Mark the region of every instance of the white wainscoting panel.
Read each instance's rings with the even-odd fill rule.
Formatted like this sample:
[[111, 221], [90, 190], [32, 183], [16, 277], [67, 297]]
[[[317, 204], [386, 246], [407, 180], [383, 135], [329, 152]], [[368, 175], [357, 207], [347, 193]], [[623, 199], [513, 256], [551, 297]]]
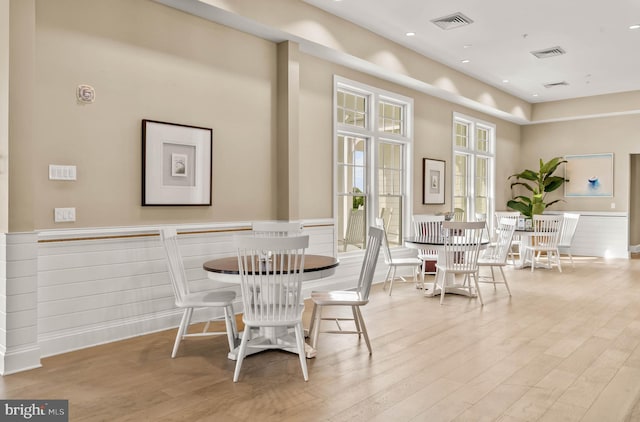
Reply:
[[[573, 242], [571, 251], [573, 256], [592, 256], [614, 258], [629, 258], [628, 233], [628, 217], [627, 213], [621, 212], [596, 212], [574, 211], [564, 211], [567, 212], [581, 214]], [[546, 212], [550, 214], [560, 214], [563, 212]]]
[[37, 237], [34, 232], [28, 233], [18, 233], [0, 234], [0, 374], [5, 375], [33, 368], [39, 367], [41, 353], [38, 343], [37, 320], [37, 296]]
[[[37, 276], [38, 297], [37, 328], [42, 357], [177, 327], [183, 312], [175, 307], [157, 227], [57, 230], [39, 232]], [[239, 285], [211, 280], [201, 266], [206, 260], [233, 255], [233, 237], [237, 235], [249, 235], [250, 223], [214, 223], [201, 225], [178, 226], [180, 248], [192, 290], [215, 289], [233, 289], [239, 292]], [[312, 290], [347, 289], [355, 286], [362, 262], [362, 252], [354, 252], [340, 257], [341, 261], [333, 276], [305, 283], [303, 290], [307, 297]], [[305, 234], [310, 236], [309, 254], [334, 255], [335, 247], [333, 219], [303, 221]], [[211, 309], [195, 312], [194, 321], [203, 320], [216, 316]], [[383, 280], [386, 269], [381, 253], [376, 277], [379, 282]], [[241, 298], [237, 297], [236, 312], [241, 312]]]

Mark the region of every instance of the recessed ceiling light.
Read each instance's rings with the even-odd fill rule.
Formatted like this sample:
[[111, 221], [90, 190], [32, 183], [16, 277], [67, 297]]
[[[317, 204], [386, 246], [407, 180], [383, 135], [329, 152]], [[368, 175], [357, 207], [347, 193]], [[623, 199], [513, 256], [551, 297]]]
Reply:
[[540, 94], [535, 93], [531, 96], [536, 97], [540, 96], [538, 95]]
[[640, 29], [640, 24], [633, 24], [635, 25], [631, 25], [630, 24], [629, 29], [633, 30], [636, 29]]
[[464, 47], [462, 48], [467, 49], [472, 47], [472, 44], [466, 44], [462, 46]]
[[506, 84], [507, 83], [509, 83], [509, 80], [507, 79], [503, 79], [502, 82]]
[[416, 35], [416, 33], [414, 32], [406, 32], [405, 36], [406, 35], [408, 37], [412, 37]]
[[461, 63], [465, 63], [465, 64], [470, 62], [470, 60], [468, 59], [465, 59], [461, 60]]

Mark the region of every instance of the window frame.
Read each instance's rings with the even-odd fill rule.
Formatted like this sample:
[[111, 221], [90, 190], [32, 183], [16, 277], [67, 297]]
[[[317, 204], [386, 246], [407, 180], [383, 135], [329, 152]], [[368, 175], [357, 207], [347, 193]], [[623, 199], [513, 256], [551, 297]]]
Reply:
[[[379, 169], [379, 148], [381, 143], [401, 144], [402, 163], [404, 167], [404, 173], [401, 178], [402, 230], [407, 233], [410, 229], [406, 224], [410, 219], [413, 191], [413, 169], [412, 165], [413, 149], [413, 99], [396, 93], [391, 92], [342, 77], [334, 74], [333, 95], [333, 166], [334, 170], [333, 195], [334, 234], [336, 253], [342, 254], [350, 252], [342, 252], [338, 246], [340, 238], [338, 220], [339, 216], [338, 199], [339, 195], [338, 186], [338, 138], [343, 135], [360, 137], [366, 139], [366, 179], [365, 183], [366, 219], [369, 226], [374, 224], [376, 216], [378, 218], [380, 189], [378, 179]], [[337, 120], [338, 113], [337, 100], [339, 91], [344, 91], [367, 97], [366, 110], [367, 114], [365, 127], [359, 127], [342, 123]], [[380, 102], [389, 103], [403, 107], [404, 115], [402, 121], [404, 134], [380, 131], [378, 108]]]
[[[487, 184], [487, 226], [491, 229], [493, 225], [493, 215], [495, 211], [495, 184], [496, 162], [496, 125], [461, 113], [454, 112], [452, 130], [452, 161], [451, 176], [452, 180], [451, 199], [452, 207], [455, 206], [456, 190], [456, 168], [455, 164], [457, 155], [463, 155], [467, 156], [466, 179], [467, 193], [465, 197], [465, 210], [467, 219], [475, 219], [477, 194], [476, 190], [477, 172], [476, 163], [478, 158], [488, 159]], [[463, 124], [467, 126], [467, 146], [457, 146], [457, 124]], [[478, 129], [487, 130], [487, 152], [478, 150], [478, 140], [476, 134]]]

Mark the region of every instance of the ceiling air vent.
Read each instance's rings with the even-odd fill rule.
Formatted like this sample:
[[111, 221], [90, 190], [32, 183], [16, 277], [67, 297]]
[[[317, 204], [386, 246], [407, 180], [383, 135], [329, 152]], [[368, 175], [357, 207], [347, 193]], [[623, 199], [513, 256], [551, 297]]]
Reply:
[[432, 20], [432, 22], [444, 30], [448, 30], [468, 25], [474, 22], [472, 20], [461, 13], [458, 12], [453, 14]]
[[531, 52], [534, 56], [540, 59], [548, 58], [562, 55], [566, 54], [566, 51], [562, 48], [558, 46], [557, 46], [555, 47], [554, 47], [542, 50], [534, 51]]
[[562, 86], [568, 86], [569, 84], [569, 83], [565, 81], [560, 81], [562, 82], [557, 82], [544, 84], [544, 87], [547, 88], [552, 88]]

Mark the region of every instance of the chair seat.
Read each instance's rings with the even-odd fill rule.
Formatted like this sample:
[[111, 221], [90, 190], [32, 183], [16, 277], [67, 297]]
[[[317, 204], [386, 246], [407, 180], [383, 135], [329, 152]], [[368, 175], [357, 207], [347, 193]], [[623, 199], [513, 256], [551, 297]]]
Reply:
[[437, 260], [438, 256], [437, 254], [418, 254], [418, 259], [422, 260], [433, 261]]
[[[289, 327], [295, 325], [302, 317], [304, 310], [304, 303], [302, 303], [296, 307], [290, 306], [286, 307], [278, 306], [278, 311], [285, 315], [290, 315], [291, 319], [275, 319], [266, 317], [262, 319], [253, 319], [247, 318], [243, 313], [243, 324], [254, 327]], [[269, 311], [265, 309], [264, 315], [278, 315], [274, 313], [273, 307], [269, 307]]]
[[538, 243], [535, 245], [528, 245], [524, 246], [524, 248], [532, 250], [540, 250], [555, 249], [557, 246], [549, 244], [542, 243]]
[[346, 305], [361, 306], [368, 303], [368, 299], [364, 299], [360, 293], [356, 291], [329, 291], [325, 292], [311, 292], [311, 298], [314, 303], [321, 306], [334, 305]]
[[480, 266], [506, 266], [507, 264], [504, 260], [496, 258], [486, 258], [482, 257], [478, 259], [477, 265]]
[[233, 291], [202, 291], [200, 292], [194, 292], [186, 294], [180, 302], [176, 301], [176, 305], [180, 307], [193, 307], [222, 306], [222, 307], [231, 305], [233, 301], [236, 297], [236, 293]]
[[418, 258], [392, 258], [391, 263], [393, 264], [391, 265], [402, 266], [415, 266], [420, 265], [422, 264], [422, 260]]
[[447, 267], [443, 265], [436, 265], [436, 268], [441, 271], [444, 271], [451, 274], [473, 274], [477, 273], [477, 269], [469, 268], [466, 269], [462, 268], [460, 269], [452, 267]]

